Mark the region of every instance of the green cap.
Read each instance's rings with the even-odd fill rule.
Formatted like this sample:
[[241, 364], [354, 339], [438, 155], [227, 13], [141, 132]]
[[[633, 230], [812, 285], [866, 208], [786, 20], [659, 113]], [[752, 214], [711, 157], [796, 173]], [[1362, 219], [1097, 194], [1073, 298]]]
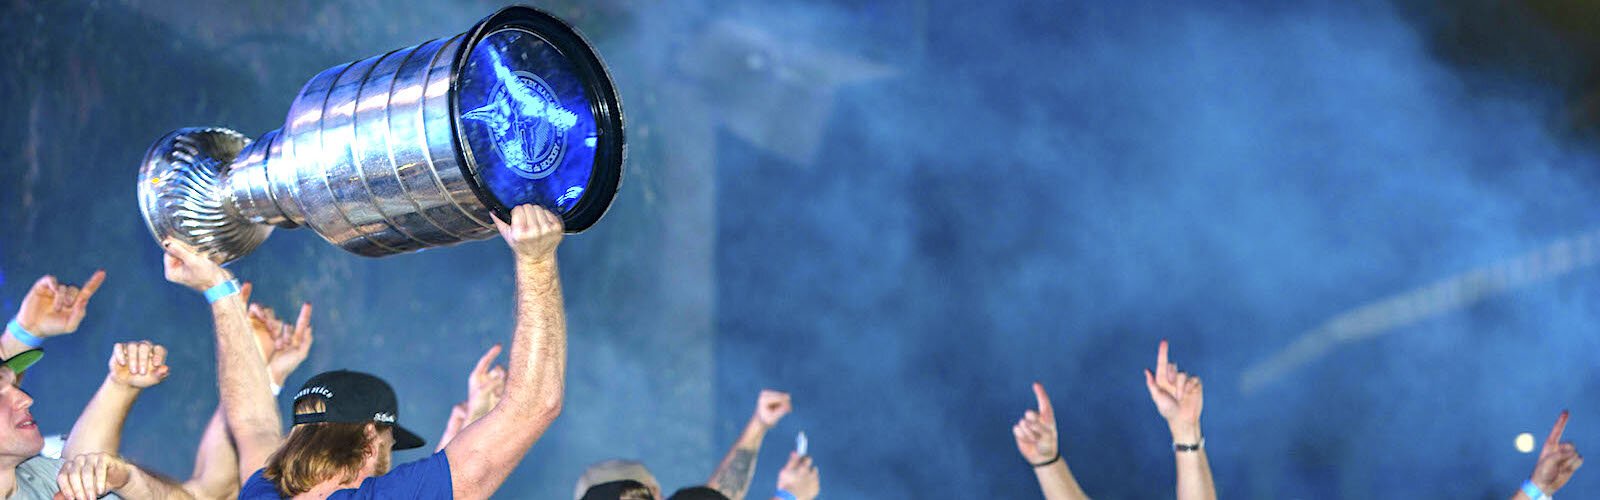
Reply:
[[43, 351], [40, 349], [31, 349], [17, 354], [8, 358], [0, 360], [0, 366], [11, 369], [15, 373], [19, 375], [43, 357]]

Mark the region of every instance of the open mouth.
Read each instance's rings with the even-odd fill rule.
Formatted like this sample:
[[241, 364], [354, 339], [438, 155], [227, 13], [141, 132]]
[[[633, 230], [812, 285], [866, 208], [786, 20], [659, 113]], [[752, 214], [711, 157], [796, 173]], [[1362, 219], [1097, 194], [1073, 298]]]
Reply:
[[36, 425], [35, 421], [31, 417], [27, 417], [22, 422], [18, 423], [15, 427], [19, 429], [35, 429]]

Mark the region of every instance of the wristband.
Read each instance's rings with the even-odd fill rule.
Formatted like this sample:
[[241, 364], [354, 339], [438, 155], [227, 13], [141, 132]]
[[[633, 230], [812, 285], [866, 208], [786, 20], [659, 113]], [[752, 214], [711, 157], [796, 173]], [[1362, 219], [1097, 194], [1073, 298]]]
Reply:
[[777, 498], [784, 500], [798, 500], [796, 496], [789, 492], [782, 489], [778, 489], [774, 495]]
[[12, 334], [15, 339], [31, 348], [37, 348], [41, 346], [45, 339], [35, 335], [23, 328], [16, 319], [13, 319], [6, 324], [6, 331]]
[[1532, 500], [1553, 500], [1552, 496], [1547, 494], [1542, 490], [1530, 479], [1524, 482], [1521, 491]]
[[1059, 452], [1052, 458], [1044, 462], [1040, 463], [1030, 463], [1034, 468], [1038, 468], [1048, 466], [1061, 460], [1062, 456]]
[[209, 303], [214, 303], [217, 301], [240, 292], [239, 283], [235, 280], [226, 280], [204, 291], [204, 294]]
[[1198, 443], [1194, 444], [1173, 443], [1173, 452], [1196, 452], [1204, 448], [1205, 439], [1202, 435]]

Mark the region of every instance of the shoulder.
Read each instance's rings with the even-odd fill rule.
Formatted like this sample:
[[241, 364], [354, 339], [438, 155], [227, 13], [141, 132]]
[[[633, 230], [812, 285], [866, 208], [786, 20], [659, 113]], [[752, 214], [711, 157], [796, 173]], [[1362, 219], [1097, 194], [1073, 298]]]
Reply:
[[53, 477], [59, 470], [63, 462], [63, 459], [47, 457], [42, 455], [38, 455], [21, 462], [17, 469], [30, 472], [39, 471], [47, 471]]
[[448, 460], [442, 451], [423, 459], [407, 463], [396, 467], [384, 475], [365, 479], [351, 498], [372, 498], [449, 499], [453, 498], [453, 489]]
[[63, 462], [62, 460], [43, 456], [35, 456], [20, 463], [17, 467], [15, 473], [15, 498], [50, 498], [59, 490], [56, 481], [56, 477]]
[[275, 500], [283, 498], [278, 493], [275, 485], [264, 478], [263, 471], [259, 470], [251, 475], [246, 482], [242, 485], [238, 495], [239, 500], [271, 499]]

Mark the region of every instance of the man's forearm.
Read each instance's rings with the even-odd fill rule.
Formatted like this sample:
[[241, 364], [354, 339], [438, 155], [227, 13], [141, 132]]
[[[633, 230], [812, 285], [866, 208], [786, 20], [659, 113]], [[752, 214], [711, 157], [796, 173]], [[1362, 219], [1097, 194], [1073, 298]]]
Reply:
[[173, 481], [150, 472], [144, 470], [140, 467], [130, 465], [129, 483], [113, 491], [126, 500], [194, 500], [194, 497]]
[[1047, 466], [1033, 468], [1045, 498], [1049, 500], [1087, 500], [1088, 497], [1078, 484], [1064, 460], [1058, 460], [1057, 462]]
[[196, 453], [194, 467], [191, 478], [183, 484], [183, 488], [197, 498], [206, 499], [228, 498], [231, 493], [237, 492], [241, 481], [240, 476], [237, 453], [229, 436], [223, 409], [219, 404], [205, 430]]
[[[8, 331], [0, 335], [0, 357], [9, 358], [21, 352], [35, 348], [23, 343], [17, 339]], [[5, 321], [1, 318], [0, 321]]]
[[[1178, 500], [1216, 500], [1216, 495], [1208, 460], [1204, 448], [1198, 450], [1182, 452], [1174, 451], [1177, 475], [1177, 483], [1176, 487]], [[1173, 443], [1192, 444], [1200, 443], [1202, 436], [1197, 424], [1172, 426]]]
[[445, 448], [450, 460], [454, 491], [458, 497], [486, 497], [497, 489], [510, 471], [555, 419], [561, 410], [566, 358], [566, 335], [562, 295], [555, 258], [534, 260], [518, 257], [516, 263], [517, 303], [516, 322], [508, 367], [505, 394], [497, 406], [481, 419], [465, 426]]
[[708, 486], [720, 492], [732, 500], [740, 500], [746, 496], [753, 477], [756, 462], [767, 427], [755, 418], [751, 418], [742, 434], [720, 463], [708, 482]]
[[563, 398], [566, 357], [566, 333], [563, 298], [555, 257], [539, 260], [518, 257], [516, 266], [517, 293], [517, 311], [516, 326], [510, 354], [505, 393], [502, 405], [508, 400], [528, 410], [541, 411], [559, 410]]
[[241, 296], [235, 294], [216, 301], [212, 306], [217, 336], [218, 386], [228, 428], [233, 436], [238, 450], [240, 477], [247, 476], [262, 466], [281, 440], [280, 419], [270, 388], [266, 364], [249, 329], [246, 316], [246, 307]]
[[86, 453], [99, 452], [117, 454], [120, 443], [120, 436], [131, 408], [140, 393], [140, 389], [117, 382], [108, 375], [100, 387], [85, 408], [69, 434], [61, 456], [71, 457]]

